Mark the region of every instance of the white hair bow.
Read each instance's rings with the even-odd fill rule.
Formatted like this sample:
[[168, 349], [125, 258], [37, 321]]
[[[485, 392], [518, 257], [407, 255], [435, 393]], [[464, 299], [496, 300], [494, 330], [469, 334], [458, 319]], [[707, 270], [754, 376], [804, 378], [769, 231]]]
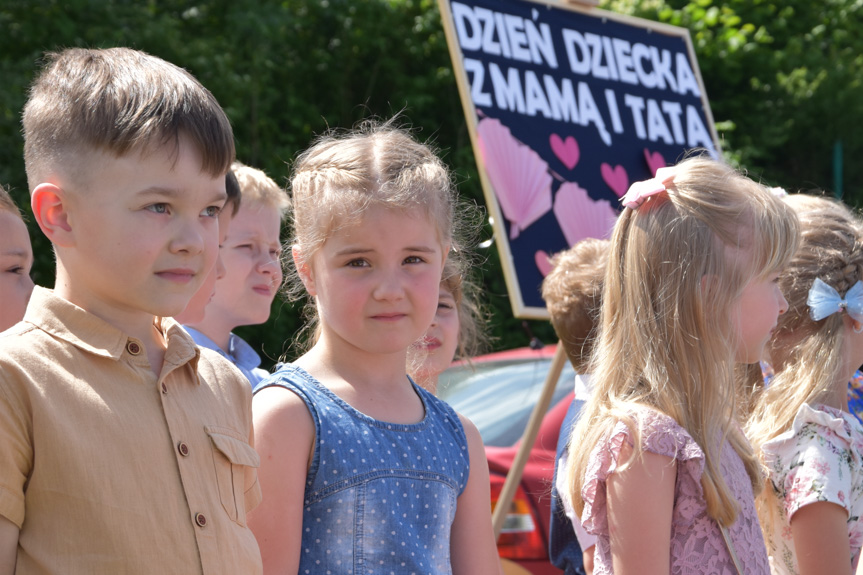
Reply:
[[807, 302], [810, 309], [810, 316], [814, 321], [818, 321], [838, 312], [844, 312], [859, 322], [863, 323], [863, 282], [859, 281], [845, 293], [844, 300], [834, 288], [825, 283], [820, 279], [816, 278], [809, 292]]

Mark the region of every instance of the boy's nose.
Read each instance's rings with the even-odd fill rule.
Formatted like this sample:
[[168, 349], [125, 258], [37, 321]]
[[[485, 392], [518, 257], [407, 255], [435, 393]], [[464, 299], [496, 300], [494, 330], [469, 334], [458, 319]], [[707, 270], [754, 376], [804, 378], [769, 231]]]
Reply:
[[268, 251], [263, 251], [258, 258], [258, 269], [263, 273], [268, 273], [273, 274], [281, 272], [281, 263], [279, 259], [279, 256], [270, 254]]
[[175, 232], [170, 248], [174, 253], [187, 252], [193, 254], [201, 253], [204, 249], [206, 243], [205, 234], [197, 225], [179, 224]]

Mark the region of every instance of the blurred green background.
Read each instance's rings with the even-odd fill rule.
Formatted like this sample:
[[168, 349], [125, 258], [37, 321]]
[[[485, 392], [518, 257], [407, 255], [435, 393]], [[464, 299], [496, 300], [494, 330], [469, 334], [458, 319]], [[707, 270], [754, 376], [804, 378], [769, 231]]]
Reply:
[[[73, 46], [96, 47], [127, 46], [144, 50], [188, 69], [215, 94], [233, 123], [239, 160], [264, 170], [281, 185], [287, 182], [293, 157], [327, 127], [348, 127], [369, 116], [387, 118], [399, 112], [413, 126], [419, 139], [434, 143], [454, 172], [463, 198], [484, 203], [437, 5], [434, 0], [207, 0], [197, 2], [110, 0], [5, 0], [0, 6], [0, 180], [22, 207], [29, 205], [22, 155], [20, 114], [43, 52]], [[766, 183], [793, 191], [820, 188], [857, 206], [861, 198], [863, 138], [863, 34], [863, 5], [858, 0], [737, 0], [716, 1], [605, 0], [603, 8], [689, 28], [726, 158]], [[527, 345], [532, 334], [547, 343], [556, 339], [548, 323], [513, 318], [495, 246], [480, 250], [484, 263], [478, 271], [496, 350]], [[236, 330], [263, 354], [266, 368], [283, 355], [290, 361], [297, 353], [290, 345], [302, 323], [298, 307], [276, 298], [269, 323]], [[29, 219], [36, 259], [32, 276], [38, 285], [53, 286], [54, 264], [49, 244]], [[478, 240], [491, 240], [491, 228], [486, 226]]]

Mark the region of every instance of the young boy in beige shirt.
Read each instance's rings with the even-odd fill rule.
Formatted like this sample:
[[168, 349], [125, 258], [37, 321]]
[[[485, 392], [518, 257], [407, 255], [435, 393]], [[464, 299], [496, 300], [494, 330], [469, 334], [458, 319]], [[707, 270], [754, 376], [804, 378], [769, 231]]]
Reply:
[[214, 264], [218, 248], [218, 215], [226, 200], [225, 175], [235, 154], [229, 121], [212, 95], [186, 72], [162, 60], [134, 50], [119, 48], [104, 50], [72, 49], [48, 56], [46, 66], [33, 85], [24, 113], [25, 160], [35, 220], [54, 246], [57, 263], [55, 290], [35, 288], [23, 321], [0, 337], [0, 573], [32, 574], [260, 573], [260, 554], [244, 517], [261, 500], [255, 469], [260, 462], [253, 448], [249, 387], [240, 374], [215, 353], [200, 349], [171, 317], [184, 309]]

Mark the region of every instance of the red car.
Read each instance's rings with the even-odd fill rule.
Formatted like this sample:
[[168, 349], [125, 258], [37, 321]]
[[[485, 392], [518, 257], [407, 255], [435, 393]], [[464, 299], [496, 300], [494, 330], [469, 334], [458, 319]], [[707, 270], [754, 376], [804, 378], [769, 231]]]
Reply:
[[[470, 418], [480, 431], [485, 445], [491, 476], [491, 490], [492, 504], [496, 501], [517, 451], [529, 418], [542, 390], [556, 347], [551, 344], [538, 350], [523, 348], [481, 356], [473, 359], [470, 364], [457, 364], [441, 374], [437, 394], [460, 413]], [[516, 563], [534, 575], [559, 574], [563, 573], [550, 564], [548, 553], [548, 531], [550, 520], [550, 503], [554, 460], [560, 428], [567, 410], [573, 398], [574, 371], [567, 361], [558, 381], [550, 407], [544, 418], [498, 541], [499, 555]]]

